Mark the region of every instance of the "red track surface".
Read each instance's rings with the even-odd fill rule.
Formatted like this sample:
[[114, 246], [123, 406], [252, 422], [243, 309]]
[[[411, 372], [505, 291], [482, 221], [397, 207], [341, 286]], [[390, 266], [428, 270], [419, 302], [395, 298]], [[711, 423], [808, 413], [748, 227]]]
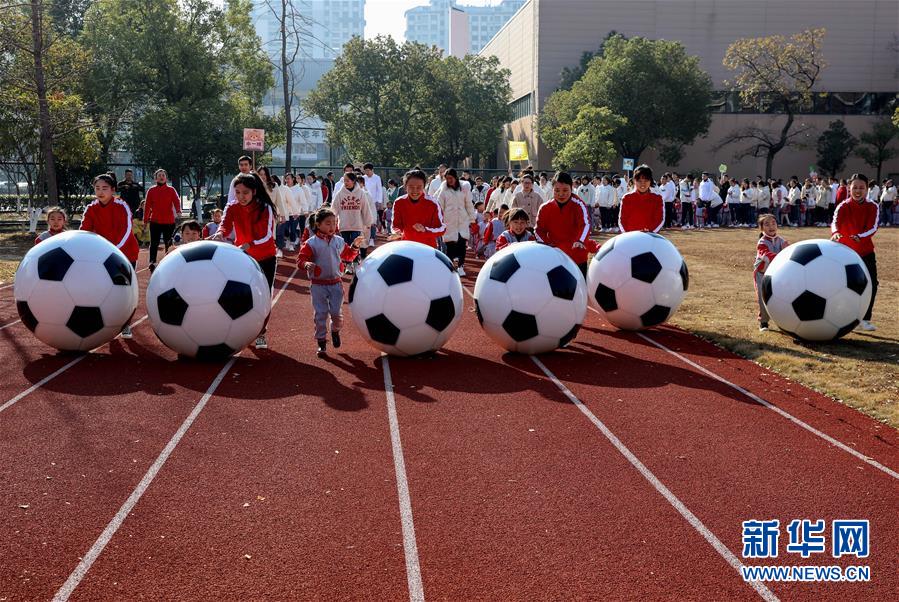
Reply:
[[[73, 591], [72, 599], [408, 599], [407, 565], [381, 358], [348, 326], [342, 350], [315, 357], [307, 282], [296, 277], [271, 314], [269, 351], [246, 350], [231, 368], [139, 500]], [[469, 311], [444, 352], [431, 359], [389, 360], [425, 599], [757, 599], [759, 595], [529, 358], [504, 353], [485, 338]], [[892, 599], [899, 590], [897, 479], [826, 441], [636, 335], [614, 332], [592, 311], [572, 348], [541, 357], [546, 367], [739, 559], [742, 520], [781, 519], [781, 557], [747, 564], [871, 565], [872, 581], [866, 584], [766, 584], [782, 600]], [[0, 413], [0, 600], [48, 600], [59, 590], [209, 388], [222, 365], [178, 362], [143, 322], [132, 341], [116, 341], [92, 354]], [[648, 336], [893, 470], [899, 469], [899, 438], [896, 431], [674, 328], [650, 330]], [[870, 518], [872, 556], [852, 561], [785, 554], [787, 522], [795, 518]], [[0, 331], [0, 355], [9, 375], [0, 385], [0, 406], [74, 358], [54, 354], [19, 325]], [[0, 326], [6, 323], [11, 290], [0, 290]], [[293, 269], [283, 263], [276, 287], [285, 284]]]

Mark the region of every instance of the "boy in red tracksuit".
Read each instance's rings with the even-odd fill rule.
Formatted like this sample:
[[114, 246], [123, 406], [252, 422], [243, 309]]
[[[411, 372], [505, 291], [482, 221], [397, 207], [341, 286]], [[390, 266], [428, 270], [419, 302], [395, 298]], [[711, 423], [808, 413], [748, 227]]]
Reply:
[[871, 278], [872, 290], [871, 300], [860, 326], [863, 330], [870, 331], [876, 330], [875, 326], [870, 322], [878, 286], [877, 268], [873, 240], [878, 228], [879, 220], [879, 204], [867, 199], [868, 189], [868, 178], [863, 174], [853, 174], [849, 182], [849, 198], [836, 206], [831, 226], [832, 240], [842, 243], [856, 251], [860, 256], [868, 270]]
[[149, 256], [149, 268], [151, 272], [155, 270], [160, 239], [162, 239], [166, 254], [172, 245], [172, 241], [177, 219], [181, 213], [181, 202], [176, 190], [168, 184], [166, 170], [158, 169], [154, 174], [156, 185], [147, 190], [145, 201], [144, 218], [144, 225], [149, 224], [150, 237]]
[[588, 251], [585, 245], [590, 232], [590, 223], [587, 208], [579, 198], [572, 194], [573, 180], [568, 172], [558, 172], [553, 179], [553, 199], [540, 206], [536, 219], [535, 234], [538, 242], [559, 248], [575, 262], [586, 278]]
[[410, 240], [437, 248], [437, 239], [444, 234], [446, 228], [440, 206], [436, 201], [424, 194], [424, 189], [427, 177], [422, 170], [411, 170], [404, 175], [404, 184], [407, 194], [395, 200], [393, 211], [393, 233], [388, 239], [393, 240]]
[[[132, 230], [132, 216], [129, 206], [121, 199], [116, 197], [117, 182], [113, 173], [107, 173], [96, 176], [93, 181], [95, 200], [88, 205], [83, 214], [80, 229], [96, 233], [103, 237], [121, 250], [131, 264], [135, 268], [139, 252], [139, 244]], [[124, 339], [132, 338], [131, 326], [127, 324], [123, 328], [121, 335]]]
[[[233, 185], [237, 201], [227, 206], [220, 227], [210, 239], [220, 241], [226, 239], [232, 231], [236, 234], [234, 244], [256, 260], [265, 275], [271, 290], [273, 286], [277, 263], [275, 237], [276, 211], [265, 185], [255, 172], [240, 174], [234, 178]], [[255, 344], [256, 349], [268, 349], [264, 328], [257, 338]]]
[[651, 232], [658, 233], [665, 223], [665, 205], [661, 196], [650, 191], [653, 181], [653, 176], [651, 168], [644, 164], [637, 167], [634, 173], [635, 190], [625, 195], [620, 201], [619, 226], [622, 233], [633, 231]]

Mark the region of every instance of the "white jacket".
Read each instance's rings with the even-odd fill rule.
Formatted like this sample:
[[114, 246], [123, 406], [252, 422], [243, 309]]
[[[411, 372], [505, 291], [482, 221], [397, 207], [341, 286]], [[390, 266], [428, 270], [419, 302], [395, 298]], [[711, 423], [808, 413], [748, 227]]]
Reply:
[[618, 196], [617, 189], [609, 183], [605, 185], [601, 185], [596, 188], [596, 206], [604, 208], [613, 208], [618, 202]]
[[358, 231], [365, 233], [375, 220], [371, 211], [370, 196], [358, 184], [351, 190], [344, 186], [335, 196], [332, 203], [332, 210], [338, 215], [338, 226], [340, 230], [345, 232]]
[[468, 187], [460, 186], [459, 190], [451, 189], [444, 183], [438, 191], [436, 199], [443, 213], [446, 230], [444, 237], [445, 241], [453, 242], [457, 240], [459, 235], [466, 240], [470, 237], [469, 225], [476, 220], [476, 215], [471, 200], [471, 193]]

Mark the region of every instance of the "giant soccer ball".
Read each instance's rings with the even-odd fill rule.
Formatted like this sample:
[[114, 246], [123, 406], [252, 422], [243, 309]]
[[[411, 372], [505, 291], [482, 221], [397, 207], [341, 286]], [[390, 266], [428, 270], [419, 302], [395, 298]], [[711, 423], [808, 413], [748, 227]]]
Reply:
[[353, 321], [366, 340], [376, 348], [391, 355], [410, 356], [436, 351], [444, 345], [458, 326], [463, 306], [461, 281], [449, 259], [440, 251], [419, 243], [408, 241], [396, 241], [377, 248], [357, 269], [349, 291], [348, 299]]
[[559, 249], [533, 242], [513, 244], [492, 256], [485, 264], [478, 275], [474, 292], [475, 305], [479, 321], [490, 338], [509, 351], [530, 354], [544, 353], [566, 345], [574, 339], [584, 319], [587, 307], [587, 292], [583, 278], [576, 264]]
[[794, 336], [809, 341], [824, 341], [840, 338], [854, 329], [866, 312], [872, 293], [870, 274], [859, 255], [848, 246], [825, 239], [811, 239], [792, 244], [778, 254], [766, 270], [762, 283], [762, 298], [772, 319], [781, 329]]
[[138, 305], [138, 286], [136, 274], [124, 254], [100, 235], [83, 231], [69, 231], [51, 237], [30, 249], [21, 262], [15, 276], [14, 295], [18, 312], [23, 324], [45, 343], [60, 350], [81, 351], [89, 350], [113, 339], [130, 320]]
[[587, 279], [590, 301], [612, 325], [625, 330], [638, 330], [661, 324], [670, 318], [681, 303], [687, 292], [689, 280], [687, 266], [677, 248], [663, 236], [654, 233], [628, 232], [614, 237], [604, 243], [591, 262], [588, 271]]
[[225, 242], [198, 241], [174, 249], [159, 263], [150, 280], [146, 293], [149, 318], [154, 331], [164, 344], [181, 355], [204, 360], [215, 360], [225, 358], [241, 350], [258, 336], [265, 324], [271, 309], [271, 291], [265, 276], [255, 260], [235, 246]]

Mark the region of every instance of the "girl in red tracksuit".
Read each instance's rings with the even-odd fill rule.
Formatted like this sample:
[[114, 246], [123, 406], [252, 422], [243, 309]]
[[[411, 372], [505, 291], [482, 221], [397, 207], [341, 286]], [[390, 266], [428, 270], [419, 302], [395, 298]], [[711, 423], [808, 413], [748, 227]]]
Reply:
[[[210, 239], [215, 240], [225, 240], [234, 230], [235, 236], [234, 244], [239, 247], [258, 262], [268, 282], [269, 286], [273, 287], [277, 261], [276, 256], [275, 229], [277, 218], [275, 207], [265, 185], [255, 172], [237, 174], [232, 183], [238, 201], [226, 207], [221, 226]], [[257, 349], [267, 349], [267, 342], [264, 329], [254, 343]]]
[[871, 278], [872, 290], [871, 300], [860, 326], [863, 330], [872, 331], [877, 328], [870, 322], [878, 286], [877, 268], [873, 240], [878, 228], [879, 220], [879, 204], [867, 199], [869, 180], [864, 174], [853, 174], [849, 182], [849, 198], [836, 206], [831, 226], [832, 240], [842, 243], [856, 251], [860, 256], [868, 270]]
[[536, 221], [535, 234], [538, 241], [560, 249], [576, 263], [586, 278], [588, 251], [586, 244], [589, 239], [590, 225], [588, 210], [583, 202], [572, 193], [573, 180], [568, 172], [558, 172], [553, 179], [553, 199], [543, 204], [538, 211]]
[[393, 240], [409, 240], [422, 243], [437, 249], [437, 239], [444, 234], [446, 228], [440, 206], [436, 201], [423, 192], [428, 177], [420, 170], [411, 170], [404, 175], [404, 184], [407, 194], [395, 200], [393, 210], [393, 233], [388, 239]]
[[[117, 182], [114, 174], [108, 173], [96, 176], [93, 181], [95, 200], [88, 205], [83, 214], [80, 229], [98, 234], [106, 239], [121, 250], [133, 267], [135, 268], [139, 252], [139, 244], [132, 230], [132, 216], [129, 206], [121, 199], [116, 196]], [[123, 327], [121, 334], [122, 338], [128, 339], [132, 338], [131, 326], [128, 324]]]
[[665, 205], [661, 196], [650, 191], [653, 181], [653, 176], [651, 168], [644, 164], [637, 167], [634, 173], [635, 190], [625, 195], [620, 201], [619, 222], [619, 227], [622, 233], [633, 231], [651, 232], [658, 233], [665, 223]]

